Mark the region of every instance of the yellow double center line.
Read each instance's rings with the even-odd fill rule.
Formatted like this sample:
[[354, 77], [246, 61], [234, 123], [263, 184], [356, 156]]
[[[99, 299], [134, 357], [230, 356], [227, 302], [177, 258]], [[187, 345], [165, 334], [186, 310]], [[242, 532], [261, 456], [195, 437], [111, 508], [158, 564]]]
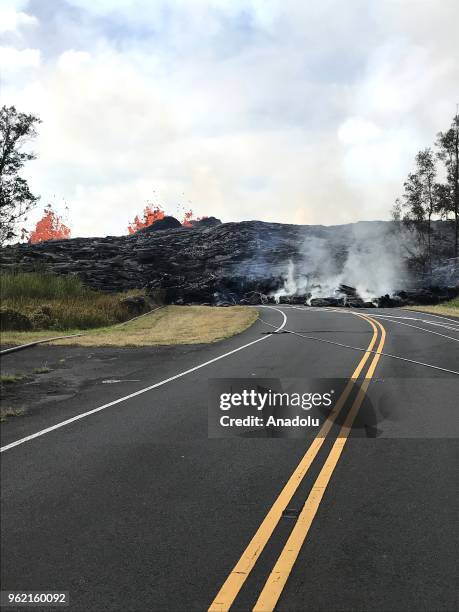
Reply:
[[272, 534], [289, 502], [298, 488], [346, 402], [356, 382], [373, 350], [377, 340], [378, 328], [382, 331], [377, 351], [369, 367], [364, 380], [334, 444], [297, 520], [296, 524], [269, 577], [260, 595], [254, 608], [257, 612], [268, 612], [273, 610], [280, 596], [306, 537], [332, 474], [337, 464], [351, 429], [353, 423], [362, 403], [380, 357], [385, 341], [385, 328], [379, 323], [362, 314], [353, 313], [369, 322], [374, 333], [366, 351], [330, 414], [295, 470], [292, 474], [247, 547], [226, 580], [209, 608], [209, 612], [224, 612], [230, 608]]

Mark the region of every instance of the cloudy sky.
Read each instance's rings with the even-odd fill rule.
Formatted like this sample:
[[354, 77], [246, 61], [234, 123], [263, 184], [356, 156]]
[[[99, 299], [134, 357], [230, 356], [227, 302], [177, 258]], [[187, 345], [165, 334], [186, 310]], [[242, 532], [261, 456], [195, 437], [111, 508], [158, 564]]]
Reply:
[[0, 0], [0, 28], [1, 104], [14, 104], [19, 110], [36, 113], [44, 120], [34, 147], [39, 157], [26, 171], [32, 187], [45, 202], [68, 203], [73, 235], [126, 234], [127, 223], [150, 201], [161, 203], [171, 214], [191, 206], [197, 215], [215, 215], [225, 221], [251, 219], [327, 225], [365, 219], [386, 219], [417, 150], [432, 143], [437, 131], [447, 128], [459, 100], [459, 2], [453, 0], [152, 0]]

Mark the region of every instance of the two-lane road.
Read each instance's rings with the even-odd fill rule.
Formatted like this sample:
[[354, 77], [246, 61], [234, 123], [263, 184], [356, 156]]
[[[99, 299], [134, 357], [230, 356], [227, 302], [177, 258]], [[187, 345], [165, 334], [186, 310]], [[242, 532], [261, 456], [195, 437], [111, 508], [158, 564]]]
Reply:
[[[145, 350], [141, 367], [136, 361], [135, 380], [124, 395], [113, 386], [97, 385], [55, 405], [59, 408], [7, 423], [2, 432], [2, 590], [69, 590], [71, 610], [223, 610], [227, 609], [286, 610], [457, 610], [457, 564], [459, 344], [459, 321], [399, 310], [344, 311], [281, 306], [260, 309], [260, 320], [243, 334], [218, 344], [169, 351]], [[341, 400], [319, 434], [313, 431], [307, 440], [270, 438], [209, 439], [207, 433], [208, 378], [348, 379]], [[368, 387], [376, 418], [369, 428], [362, 418], [363, 391]], [[123, 350], [124, 370], [136, 351]]]

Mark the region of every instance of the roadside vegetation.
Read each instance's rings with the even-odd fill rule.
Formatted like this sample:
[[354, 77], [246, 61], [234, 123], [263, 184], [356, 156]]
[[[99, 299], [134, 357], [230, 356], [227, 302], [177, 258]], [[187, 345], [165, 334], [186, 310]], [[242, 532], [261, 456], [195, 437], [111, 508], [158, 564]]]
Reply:
[[0, 375], [0, 383], [1, 385], [6, 384], [10, 384], [24, 380], [27, 376], [23, 374], [4, 374]]
[[449, 301], [441, 304], [429, 306], [411, 306], [407, 307], [405, 309], [425, 312], [439, 315], [454, 316], [459, 317], [459, 296]]
[[[400, 238], [406, 247], [408, 262], [414, 266], [420, 267], [428, 276], [432, 274], [432, 267], [453, 257], [457, 260], [459, 256], [459, 114], [456, 113], [448, 129], [438, 133], [434, 146], [425, 148], [417, 153], [413, 171], [409, 173], [404, 185], [404, 191], [402, 197], [396, 199], [392, 212], [396, 227], [400, 233]], [[448, 240], [435, 234], [433, 221], [437, 219], [445, 220], [452, 229]], [[415, 239], [415, 248], [404, 237], [402, 230], [408, 231]]]
[[38, 367], [33, 369], [32, 373], [35, 374], [44, 374], [48, 373], [52, 371], [51, 368], [50, 368], [46, 366], [41, 366], [43, 367]]
[[[46, 330], [44, 337], [50, 337], [50, 330], [56, 331], [89, 329], [116, 324], [130, 319], [140, 312], [133, 312], [131, 306], [122, 301], [128, 297], [143, 296], [142, 291], [137, 290], [122, 294], [108, 294], [85, 288], [78, 277], [36, 272], [18, 272], [16, 273], [1, 273], [0, 278], [0, 286], [2, 301], [0, 320], [2, 332], [36, 332], [40, 335], [40, 330]], [[7, 344], [8, 333], [2, 334], [2, 342]]]
[[216, 342], [242, 332], [254, 323], [258, 315], [257, 310], [242, 306], [227, 307], [223, 308], [204, 306], [175, 306], [171, 305], [160, 309], [146, 316], [113, 329], [100, 329], [90, 334], [75, 338], [54, 342], [54, 344], [65, 345], [94, 346], [138, 346], [192, 344]]
[[[99, 328], [79, 337], [53, 341], [49, 344], [88, 346], [138, 346], [192, 344], [216, 342], [242, 332], [254, 323], [258, 315], [257, 310], [243, 306], [228, 307], [224, 308], [204, 306], [167, 306], [145, 316], [118, 327], [105, 327]], [[39, 332], [9, 332], [2, 334], [4, 344], [21, 344], [49, 337], [49, 333]], [[67, 333], [78, 333], [78, 330], [66, 330]]]
[[[26, 381], [30, 378], [26, 374], [20, 373], [0, 374], [0, 398], [3, 402], [5, 395], [6, 387], [10, 388], [15, 386], [15, 384]], [[23, 416], [25, 412], [22, 408], [19, 409], [9, 405], [4, 408], [3, 404], [0, 408], [0, 422], [4, 422], [13, 417]]]
[[3, 409], [4, 408], [0, 409], [0, 422], [6, 422], [9, 418], [23, 416], [26, 412], [26, 411], [22, 409], [7, 408]]
[[36, 399], [35, 393], [29, 391], [29, 393], [25, 390], [26, 386], [37, 381], [37, 376], [42, 376], [53, 371], [46, 364], [25, 372], [16, 372], [8, 371], [8, 360], [6, 359], [0, 364], [6, 371], [2, 371], [0, 378], [0, 422], [3, 423], [10, 420], [11, 418], [24, 416], [27, 412], [24, 400], [24, 394], [29, 396], [31, 403]]

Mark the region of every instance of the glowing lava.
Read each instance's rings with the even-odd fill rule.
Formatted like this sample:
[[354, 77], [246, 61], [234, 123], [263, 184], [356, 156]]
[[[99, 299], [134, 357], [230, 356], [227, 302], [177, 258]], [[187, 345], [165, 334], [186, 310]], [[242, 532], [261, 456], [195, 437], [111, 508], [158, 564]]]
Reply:
[[[129, 234], [134, 234], [139, 230], [149, 226], [162, 219], [167, 215], [160, 206], [153, 207], [148, 204], [145, 208], [141, 217], [140, 218], [137, 214], [133, 222], [129, 223], [128, 228]], [[181, 222], [182, 226], [187, 227], [192, 227], [195, 222], [206, 218], [208, 217], [201, 217], [193, 218], [193, 212], [191, 209], [183, 213], [183, 218]]]
[[144, 210], [142, 219], [137, 214], [133, 222], [129, 223], [128, 228], [129, 234], [133, 234], [139, 230], [149, 226], [165, 217], [165, 213], [160, 206], [153, 207], [147, 205]]
[[182, 226], [187, 227], [192, 227], [195, 222], [203, 220], [207, 218], [206, 216], [193, 218], [193, 212], [190, 208], [190, 210], [184, 213], [184, 217], [182, 221]]
[[54, 240], [69, 239], [71, 231], [62, 221], [62, 217], [55, 212], [50, 204], [45, 207], [42, 219], [37, 222], [35, 229], [31, 233], [28, 242], [34, 244], [49, 240]]

